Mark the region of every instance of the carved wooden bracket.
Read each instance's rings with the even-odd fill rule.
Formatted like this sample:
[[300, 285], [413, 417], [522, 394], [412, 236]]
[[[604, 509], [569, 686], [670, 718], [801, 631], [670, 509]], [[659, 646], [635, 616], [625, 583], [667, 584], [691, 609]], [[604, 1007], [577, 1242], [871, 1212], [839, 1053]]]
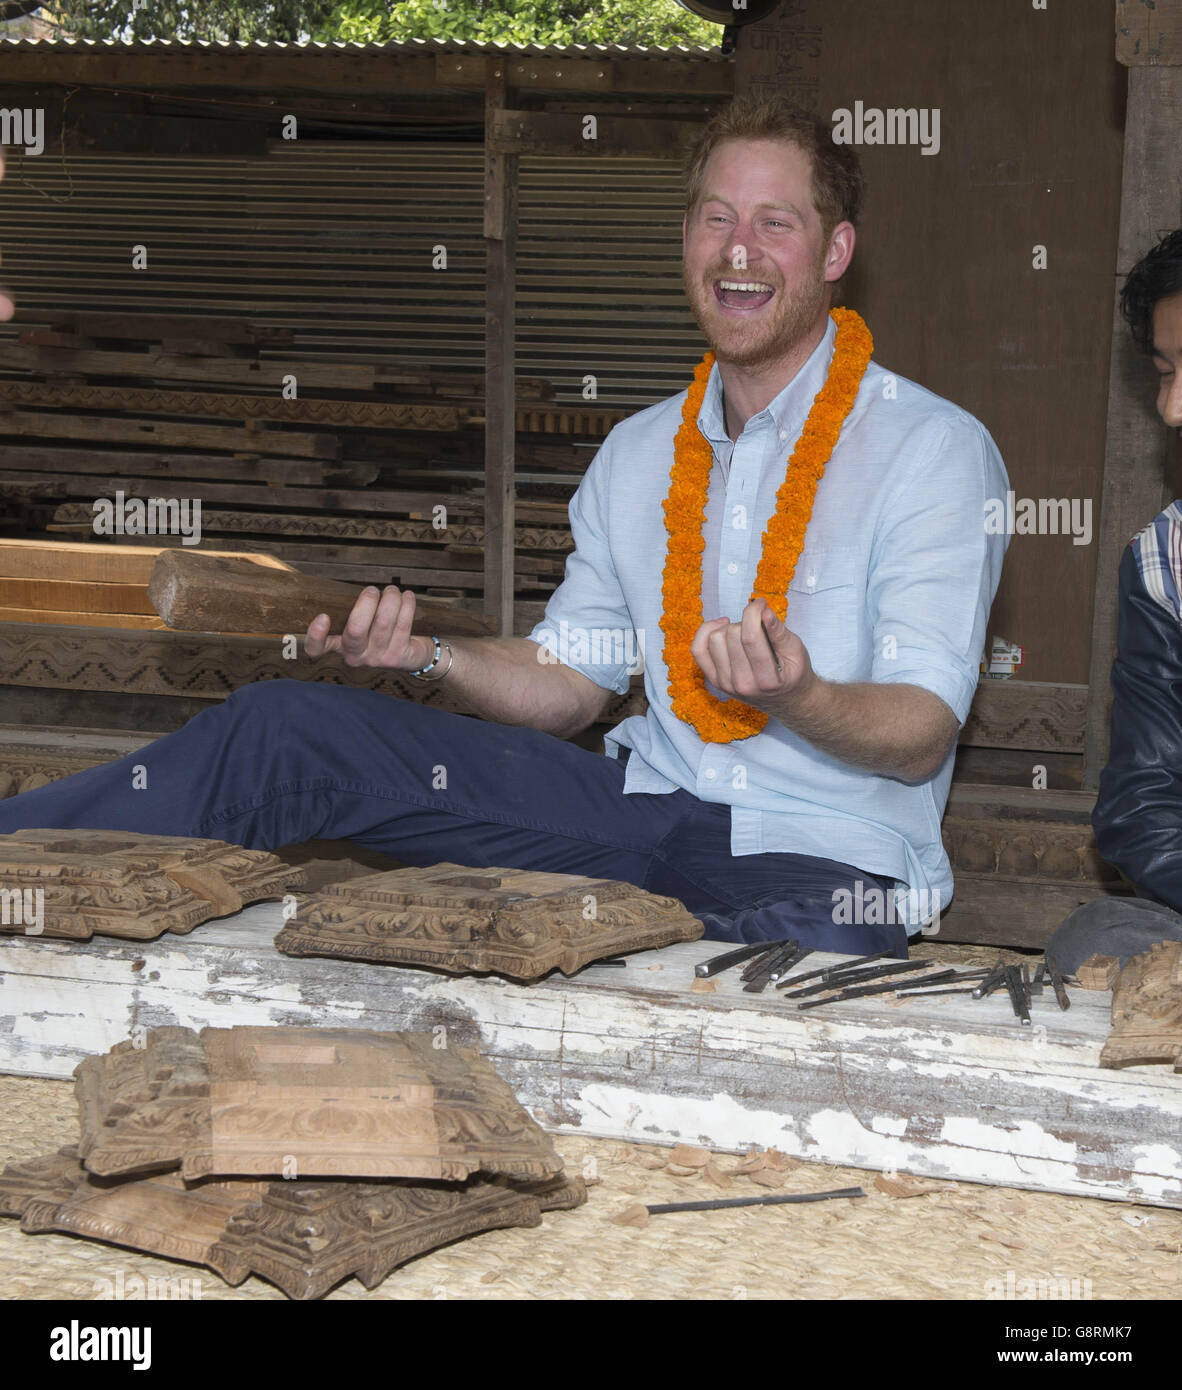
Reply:
[[154, 939], [165, 932], [185, 934], [204, 921], [239, 911], [246, 903], [282, 896], [288, 886], [301, 886], [306, 876], [272, 855], [219, 841], [89, 829], [57, 830], [24, 829], [0, 837], [0, 880], [8, 891], [7, 908], [0, 920], [0, 933], [36, 934], [49, 938], [85, 940], [96, 934], [140, 940]]
[[534, 979], [556, 968], [568, 975], [597, 959], [699, 938], [705, 929], [675, 898], [654, 895], [627, 883], [583, 876], [500, 868], [473, 869], [449, 862], [425, 868], [407, 868], [354, 878], [311, 895], [276, 938], [278, 948], [291, 956], [324, 955], [348, 959], [435, 967], [453, 973], [497, 972], [514, 979]]
[[465, 1179], [478, 1170], [539, 1180], [560, 1173], [563, 1164], [551, 1142], [488, 1062], [466, 1047], [439, 1044], [437, 1033], [379, 1033], [356, 1030], [285, 1027], [206, 1028], [199, 1034], [187, 1028], [167, 1027], [150, 1031], [141, 1047], [125, 1041], [103, 1056], [87, 1058], [75, 1069], [81, 1128], [80, 1155], [91, 1174], [110, 1175], [180, 1167], [185, 1179], [215, 1176]]
[[84, 1170], [74, 1149], [10, 1166], [0, 1176], [0, 1215], [19, 1216], [25, 1233], [58, 1232], [109, 1242], [166, 1258], [208, 1266], [233, 1286], [256, 1274], [279, 1286], [291, 1299], [318, 1299], [347, 1277], [357, 1276], [368, 1289], [379, 1285], [398, 1265], [453, 1241], [497, 1228], [540, 1225], [542, 1212], [575, 1208], [587, 1199], [582, 1180], [560, 1176], [531, 1184], [475, 1178], [461, 1184], [422, 1183], [393, 1180], [379, 1183], [214, 1181], [191, 1184], [175, 1173], [112, 1180], [96, 1178]]
[[1129, 960], [1121, 971], [1114, 990], [1112, 1010], [1113, 1029], [1101, 1053], [1100, 1066], [1114, 1067], [1172, 1061], [1175, 1070], [1182, 1071], [1182, 941], [1157, 942], [1148, 951]]

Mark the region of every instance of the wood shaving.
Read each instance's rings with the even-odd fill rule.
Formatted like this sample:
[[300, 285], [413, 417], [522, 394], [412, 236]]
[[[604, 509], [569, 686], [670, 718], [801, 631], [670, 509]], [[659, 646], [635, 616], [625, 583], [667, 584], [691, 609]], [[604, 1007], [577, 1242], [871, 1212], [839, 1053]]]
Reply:
[[761, 1186], [772, 1188], [778, 1188], [784, 1185], [784, 1174], [769, 1167], [747, 1174], [750, 1180]]
[[707, 978], [696, 977], [693, 981], [690, 988], [693, 993], [711, 993], [716, 992], [716, 986], [715, 982]]
[[717, 1167], [712, 1158], [701, 1170], [704, 1178], [715, 1186], [721, 1189], [730, 1189], [733, 1185], [729, 1176]]
[[673, 1149], [669, 1156], [670, 1165], [699, 1169], [704, 1168], [711, 1158], [710, 1151], [704, 1148], [684, 1144], [680, 1144]]
[[650, 1215], [646, 1205], [640, 1203], [636, 1203], [627, 1207], [609, 1219], [612, 1223], [630, 1227], [642, 1228], [648, 1226]]
[[893, 1198], [912, 1198], [943, 1190], [939, 1184], [928, 1182], [905, 1173], [900, 1173], [890, 1177], [880, 1173], [874, 1181], [874, 1187]]

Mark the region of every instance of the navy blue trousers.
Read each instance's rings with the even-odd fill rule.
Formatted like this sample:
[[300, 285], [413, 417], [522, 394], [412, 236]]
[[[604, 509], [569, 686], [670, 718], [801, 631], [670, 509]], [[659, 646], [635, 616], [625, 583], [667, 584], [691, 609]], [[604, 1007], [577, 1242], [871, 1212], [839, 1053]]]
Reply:
[[728, 806], [701, 801], [683, 789], [669, 794], [623, 794], [624, 764], [536, 730], [453, 714], [383, 694], [314, 682], [276, 680], [246, 686], [173, 733], [124, 758], [0, 802], [0, 834], [23, 828], [100, 828], [217, 839], [268, 851], [314, 838], [345, 839], [420, 867], [447, 860], [474, 867], [501, 866], [620, 879], [677, 899], [704, 922], [709, 939], [750, 942], [792, 935], [811, 948], [855, 954], [885, 951], [906, 957], [906, 930], [901, 924], [858, 925], [833, 922], [835, 890], [889, 892], [892, 882], [834, 861], [790, 853], [732, 856]]

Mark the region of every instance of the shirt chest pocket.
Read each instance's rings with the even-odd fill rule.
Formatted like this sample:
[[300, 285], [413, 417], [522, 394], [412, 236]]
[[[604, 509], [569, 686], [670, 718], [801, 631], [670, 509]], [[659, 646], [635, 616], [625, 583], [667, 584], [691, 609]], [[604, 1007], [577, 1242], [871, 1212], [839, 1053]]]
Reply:
[[831, 679], [851, 679], [860, 675], [859, 666], [868, 649], [869, 636], [865, 606], [865, 585], [859, 552], [852, 548], [808, 548], [802, 553], [787, 591], [788, 603], [786, 623], [803, 640], [817, 675]]

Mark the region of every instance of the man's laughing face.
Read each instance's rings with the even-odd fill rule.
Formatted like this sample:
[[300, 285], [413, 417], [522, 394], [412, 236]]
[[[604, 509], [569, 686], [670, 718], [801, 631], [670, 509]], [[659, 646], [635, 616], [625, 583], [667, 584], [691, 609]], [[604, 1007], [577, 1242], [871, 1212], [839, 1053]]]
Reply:
[[828, 309], [828, 283], [839, 278], [853, 248], [833, 250], [826, 238], [811, 196], [811, 158], [796, 146], [777, 140], [730, 140], [718, 145], [706, 163], [700, 200], [685, 218], [683, 285], [699, 326], [719, 360], [754, 369], [783, 357], [818, 325]]

